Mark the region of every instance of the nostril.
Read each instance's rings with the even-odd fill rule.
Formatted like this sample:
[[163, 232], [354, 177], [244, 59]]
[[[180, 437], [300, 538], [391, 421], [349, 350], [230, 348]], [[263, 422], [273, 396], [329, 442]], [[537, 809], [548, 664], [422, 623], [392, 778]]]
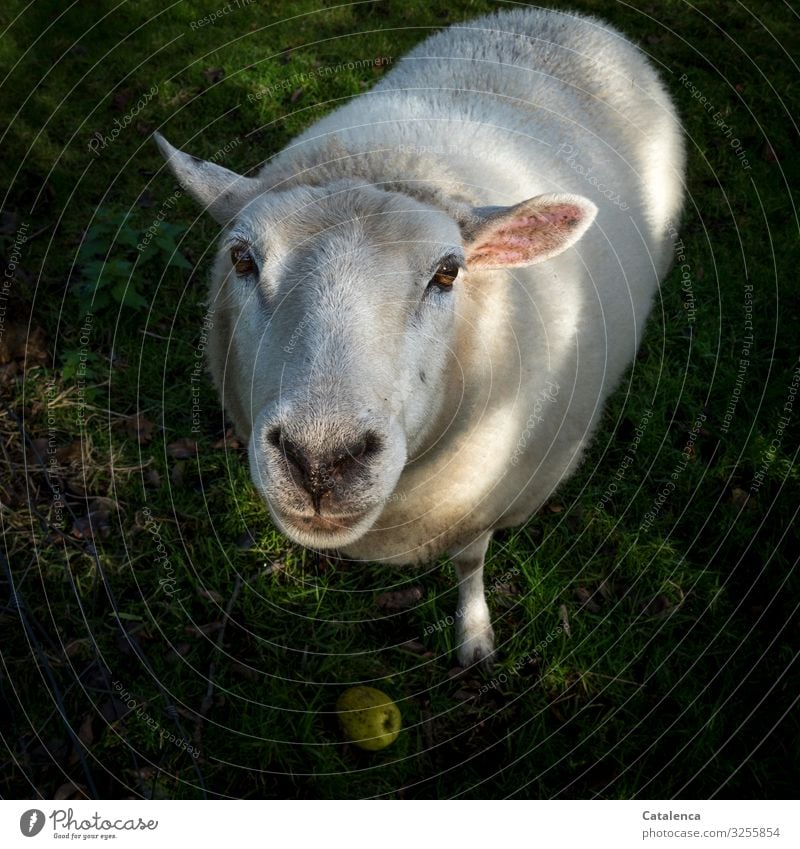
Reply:
[[384, 445], [382, 437], [372, 431], [364, 431], [359, 439], [341, 443], [338, 451], [314, 449], [292, 440], [280, 424], [265, 429], [264, 440], [280, 457], [275, 459], [279, 467], [292, 478], [296, 486], [305, 490], [311, 497], [315, 509], [319, 511], [322, 498], [341, 485], [345, 487], [356, 482], [369, 464], [372, 456], [381, 451]]
[[372, 431], [367, 431], [359, 442], [352, 446], [350, 453], [353, 458], [357, 460], [365, 460], [380, 451], [382, 447], [382, 438]]
[[309, 468], [309, 461], [304, 451], [297, 445], [286, 437], [279, 426], [275, 426], [268, 431], [266, 437], [267, 441], [282, 454], [283, 458], [292, 466], [296, 467], [301, 473], [306, 474]]
[[266, 435], [267, 442], [279, 450], [283, 450], [282, 433], [280, 426], [275, 426], [270, 428]]
[[382, 442], [380, 436], [368, 430], [357, 442], [353, 443], [346, 449], [346, 453], [335, 460], [334, 465], [337, 469], [342, 470], [348, 466], [358, 466], [362, 465], [369, 460], [372, 456], [380, 451], [382, 447]]

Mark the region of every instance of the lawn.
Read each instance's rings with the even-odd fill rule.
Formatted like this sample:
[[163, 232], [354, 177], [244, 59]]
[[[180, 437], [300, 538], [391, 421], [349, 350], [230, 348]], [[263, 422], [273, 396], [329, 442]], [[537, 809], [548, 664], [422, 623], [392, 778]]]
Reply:
[[[217, 228], [176, 188], [149, 136], [158, 128], [176, 146], [240, 172], [256, 167], [317, 118], [366, 89], [428, 32], [504, 5], [474, 0], [332, 3], [286, 2], [67, 4], [10, 0], [1, 10], [3, 197], [0, 236], [5, 270], [0, 286], [0, 518], [0, 797], [496, 798], [779, 797], [796, 795], [798, 780], [797, 652], [800, 371], [796, 189], [800, 182], [798, 19], [788, 6], [777, 2], [570, 2], [566, 8], [599, 14], [638, 42], [659, 66], [684, 120], [689, 152], [688, 193], [675, 266], [665, 281], [638, 357], [605, 411], [602, 429], [581, 470], [528, 525], [496, 536], [487, 559], [487, 583], [500, 651], [493, 670], [465, 673], [454, 666], [452, 628], [435, 626], [455, 610], [454, 576], [446, 560], [418, 572], [351, 563], [304, 551], [277, 533], [249, 482], [246, 454], [227, 424], [203, 365], [205, 282]], [[405, 729], [394, 746], [372, 754], [343, 741], [333, 709], [340, 692], [358, 682], [387, 692], [401, 708]], [[407, 610], [386, 611], [381, 593], [419, 587], [423, 599]]]

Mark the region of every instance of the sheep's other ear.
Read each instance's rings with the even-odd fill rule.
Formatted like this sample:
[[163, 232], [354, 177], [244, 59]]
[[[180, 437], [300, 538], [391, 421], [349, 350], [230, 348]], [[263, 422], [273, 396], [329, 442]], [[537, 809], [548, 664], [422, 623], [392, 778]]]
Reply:
[[554, 257], [578, 241], [595, 219], [598, 209], [590, 200], [579, 195], [563, 194], [543, 194], [509, 207], [489, 207], [475, 208], [462, 224], [461, 229], [465, 245], [467, 265], [469, 269], [492, 269], [528, 266]]
[[200, 204], [219, 223], [226, 224], [236, 215], [245, 203], [259, 193], [260, 186], [257, 180], [239, 175], [223, 167], [208, 161], [201, 160], [178, 150], [169, 143], [163, 136], [156, 132], [153, 136], [156, 143], [182, 188]]

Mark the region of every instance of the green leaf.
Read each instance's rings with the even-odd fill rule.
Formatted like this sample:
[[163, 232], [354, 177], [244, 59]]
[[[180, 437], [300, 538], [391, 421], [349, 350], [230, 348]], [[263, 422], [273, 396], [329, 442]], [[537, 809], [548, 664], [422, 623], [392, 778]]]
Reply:
[[135, 308], [140, 308], [146, 305], [147, 302], [136, 291], [132, 283], [127, 280], [121, 280], [115, 284], [111, 290], [111, 294], [118, 303]]
[[177, 251], [170, 257], [168, 265], [180, 268], [191, 270], [193, 267], [179, 251]]
[[117, 233], [116, 241], [118, 244], [125, 245], [132, 247], [137, 247], [141, 236], [139, 232], [132, 229], [124, 228]]

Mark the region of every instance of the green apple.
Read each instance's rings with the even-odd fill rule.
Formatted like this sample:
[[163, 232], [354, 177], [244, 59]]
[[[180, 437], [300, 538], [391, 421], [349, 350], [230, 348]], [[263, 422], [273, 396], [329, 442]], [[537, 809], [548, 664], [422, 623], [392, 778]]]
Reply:
[[402, 723], [400, 711], [395, 703], [384, 693], [374, 688], [365, 686], [358, 686], [349, 689], [342, 693], [336, 703], [336, 708], [343, 731], [355, 745], [367, 750], [376, 751], [391, 745], [399, 735]]

